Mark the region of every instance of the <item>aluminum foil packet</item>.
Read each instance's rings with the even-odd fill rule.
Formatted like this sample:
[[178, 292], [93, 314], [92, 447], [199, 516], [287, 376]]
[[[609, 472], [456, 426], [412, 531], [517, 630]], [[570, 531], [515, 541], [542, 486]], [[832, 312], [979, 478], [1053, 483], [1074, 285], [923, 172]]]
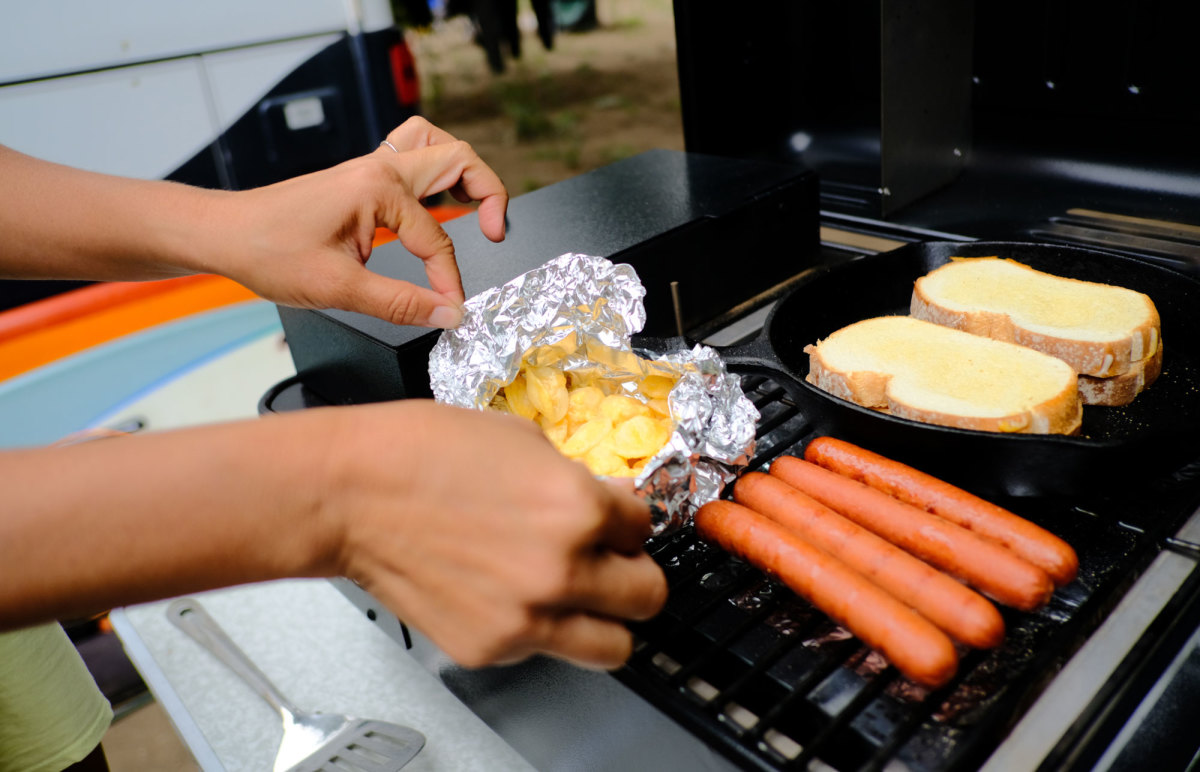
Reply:
[[702, 345], [674, 351], [651, 351], [634, 347], [631, 337], [645, 326], [644, 289], [632, 267], [598, 257], [569, 252], [498, 287], [483, 292], [467, 300], [461, 326], [443, 332], [431, 352], [429, 370], [433, 393], [439, 402], [472, 409], [489, 409], [500, 390], [515, 379], [527, 355], [553, 358], [563, 370], [631, 385], [648, 375], [665, 374], [678, 379], [668, 397], [673, 430], [668, 441], [634, 478], [635, 491], [652, 505], [655, 535], [671, 531], [688, 522], [699, 506], [718, 497], [721, 490], [753, 457], [758, 411], [742, 392], [739, 377], [728, 372], [715, 350]]

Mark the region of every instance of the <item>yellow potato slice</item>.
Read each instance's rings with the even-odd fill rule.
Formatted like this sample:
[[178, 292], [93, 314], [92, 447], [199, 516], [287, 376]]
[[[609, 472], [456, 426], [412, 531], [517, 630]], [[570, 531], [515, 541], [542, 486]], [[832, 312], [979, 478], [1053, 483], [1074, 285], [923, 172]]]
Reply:
[[510, 384], [504, 387], [504, 394], [510, 412], [530, 420], [537, 420], [539, 411], [528, 399], [527, 384], [524, 375], [519, 373]]
[[543, 432], [545, 435], [555, 447], [561, 449], [568, 437], [568, 421], [564, 418], [556, 422], [550, 421], [547, 416], [543, 414], [539, 417], [539, 422]]
[[551, 367], [531, 367], [526, 372], [527, 395], [530, 403], [552, 423], [557, 423], [565, 417], [569, 406], [569, 395], [564, 374], [561, 370]]
[[665, 398], [648, 399], [647, 405], [651, 412], [662, 418], [670, 418], [670, 412], [669, 401]]
[[607, 377], [595, 368], [561, 370], [562, 359], [577, 349], [572, 338], [559, 344], [535, 347], [526, 352], [521, 370], [511, 383], [500, 390], [489, 407], [534, 420], [552, 444], [567, 456], [583, 462], [594, 475], [618, 477], [635, 477], [644, 469], [648, 461], [669, 439], [673, 426], [667, 397], [677, 381], [676, 377], [655, 373], [639, 380], [637, 394], [628, 390], [630, 377]]
[[615, 426], [635, 416], [648, 416], [650, 411], [645, 404], [633, 397], [623, 394], [613, 394], [604, 398], [600, 405], [600, 412], [610, 418]]
[[607, 417], [599, 415], [583, 424], [579, 429], [570, 435], [560, 448], [561, 452], [570, 457], [575, 458], [581, 457], [607, 437], [612, 430], [612, 423]]
[[676, 380], [660, 375], [649, 375], [641, 381], [639, 388], [642, 394], [651, 399], [665, 399], [669, 394], [675, 384]]
[[625, 460], [613, 451], [607, 443], [602, 443], [595, 446], [584, 455], [583, 462], [593, 474], [601, 476], [628, 476], [629, 468]]
[[638, 459], [654, 455], [669, 439], [671, 431], [670, 422], [643, 415], [633, 417], [615, 426], [612, 435], [612, 448], [619, 455], [627, 459]]
[[570, 390], [567, 416], [572, 424], [580, 426], [593, 418], [599, 411], [599, 406], [605, 397], [604, 392], [596, 386], [584, 386]]

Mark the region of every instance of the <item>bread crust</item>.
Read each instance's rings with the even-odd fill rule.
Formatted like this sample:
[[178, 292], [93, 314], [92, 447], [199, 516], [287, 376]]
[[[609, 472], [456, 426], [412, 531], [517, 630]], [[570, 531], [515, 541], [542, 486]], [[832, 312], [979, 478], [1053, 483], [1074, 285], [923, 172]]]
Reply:
[[[968, 412], [952, 412], [917, 406], [899, 398], [892, 386], [892, 379], [901, 373], [869, 369], [848, 370], [839, 367], [828, 358], [823, 345], [843, 330], [839, 330], [827, 338], [805, 347], [810, 366], [806, 381], [833, 396], [859, 405], [916, 421], [964, 429], [1009, 433], [1078, 434], [1082, 421], [1082, 407], [1077, 376], [1061, 363], [1046, 357], [1040, 366], [1054, 368], [1061, 374], [1061, 389], [1046, 395], [1038, 402], [1002, 415], [981, 415]], [[931, 368], [935, 357], [906, 363], [905, 369]], [[879, 317], [856, 324], [872, 323], [882, 319], [911, 319], [907, 317]], [[945, 374], [945, 381], [954, 380], [952, 365]], [[938, 340], [930, 340], [928, 345], [932, 349], [942, 345]], [[1020, 378], [1021, 372], [1014, 372], [1011, 377]], [[964, 400], [972, 395], [964, 394]]]
[[1155, 355], [1137, 363], [1135, 368], [1121, 375], [1104, 378], [1100, 378], [1084, 375], [1078, 375], [1079, 389], [1083, 404], [1095, 406], [1122, 406], [1131, 403], [1140, 393], [1153, 384], [1161, 373], [1163, 357], [1163, 345], [1160, 339]]
[[[916, 280], [910, 304], [910, 315], [938, 324], [995, 339], [1026, 346], [1066, 361], [1078, 374], [1101, 378], [1123, 375], [1141, 369], [1147, 360], [1159, 353], [1160, 317], [1151, 299], [1143, 294], [1124, 290], [1140, 297], [1146, 306], [1144, 320], [1114, 340], [1086, 339], [1037, 332], [1022, 326], [1012, 315], [994, 310], [974, 309], [960, 310], [949, 307], [931, 291], [929, 277], [954, 264], [952, 262]], [[1078, 281], [1043, 273], [1016, 261], [1004, 259], [1008, 263], [1028, 270], [1031, 276], [1043, 276], [1049, 279], [1096, 287], [1100, 297], [1109, 285]], [[951, 258], [958, 263], [1001, 260], [995, 257], [985, 258]], [[1004, 287], [997, 287], [997, 302], [1002, 302]]]

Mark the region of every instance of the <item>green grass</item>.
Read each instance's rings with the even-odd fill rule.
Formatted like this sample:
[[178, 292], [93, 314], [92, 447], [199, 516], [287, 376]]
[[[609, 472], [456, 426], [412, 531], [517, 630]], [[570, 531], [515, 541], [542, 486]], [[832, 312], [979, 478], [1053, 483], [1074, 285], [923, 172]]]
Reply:
[[555, 135], [558, 130], [555, 118], [544, 106], [548, 101], [552, 102], [555, 88], [553, 81], [546, 76], [535, 80], [514, 80], [498, 82], [493, 88], [493, 92], [502, 112], [512, 121], [518, 142], [532, 141]]
[[610, 29], [621, 31], [637, 30], [645, 27], [646, 23], [642, 17], [638, 16], [627, 16], [615, 20], [614, 22], [606, 26]]
[[531, 154], [531, 159], [537, 161], [561, 163], [569, 169], [581, 169], [582, 153], [582, 141], [576, 137], [560, 142], [538, 145]]
[[428, 79], [428, 86], [422, 96], [422, 101], [426, 103], [427, 109], [435, 111], [441, 106], [444, 96], [444, 76], [440, 73], [435, 73]]
[[508, 80], [497, 83], [493, 88], [493, 95], [500, 107], [501, 112], [511, 120], [517, 141], [525, 143], [557, 139], [570, 139], [577, 135], [581, 117], [576, 111], [567, 109], [559, 110], [552, 109], [562, 100], [558, 87], [550, 74], [545, 73], [532, 80]]
[[633, 108], [633, 102], [628, 96], [621, 94], [608, 94], [597, 98], [592, 103], [592, 107], [597, 110], [629, 110]]
[[606, 164], [625, 159], [634, 155], [638, 152], [636, 148], [628, 144], [617, 144], [602, 147], [599, 152], [602, 163]]

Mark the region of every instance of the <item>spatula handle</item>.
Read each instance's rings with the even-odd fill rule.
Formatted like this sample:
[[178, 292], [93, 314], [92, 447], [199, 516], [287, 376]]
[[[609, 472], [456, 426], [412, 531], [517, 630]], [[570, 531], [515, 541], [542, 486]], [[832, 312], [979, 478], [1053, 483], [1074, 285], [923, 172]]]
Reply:
[[287, 719], [298, 713], [296, 707], [280, 692], [266, 676], [229, 637], [196, 600], [182, 597], [169, 604], [166, 614], [170, 622], [190, 636], [231, 669]]

